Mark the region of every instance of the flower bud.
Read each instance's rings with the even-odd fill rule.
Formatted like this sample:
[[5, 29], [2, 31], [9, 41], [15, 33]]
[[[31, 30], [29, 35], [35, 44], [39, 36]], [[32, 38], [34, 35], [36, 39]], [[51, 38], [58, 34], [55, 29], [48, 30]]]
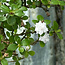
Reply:
[[29, 50], [31, 48], [28, 46], [26, 46], [26, 50]]

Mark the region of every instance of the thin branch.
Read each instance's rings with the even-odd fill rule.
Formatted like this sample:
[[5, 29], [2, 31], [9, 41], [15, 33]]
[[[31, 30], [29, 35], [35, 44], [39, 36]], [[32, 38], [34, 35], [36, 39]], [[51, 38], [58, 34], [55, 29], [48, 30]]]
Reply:
[[26, 0], [24, 0], [24, 6], [26, 6]]
[[37, 40], [32, 43], [30, 44], [33, 45], [34, 45], [38, 42], [40, 41], [38, 40]]

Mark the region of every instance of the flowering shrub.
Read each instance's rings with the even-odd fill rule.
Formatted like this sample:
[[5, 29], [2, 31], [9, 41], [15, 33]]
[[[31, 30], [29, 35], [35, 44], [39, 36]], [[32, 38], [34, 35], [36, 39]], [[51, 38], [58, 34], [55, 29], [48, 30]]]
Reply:
[[[32, 0], [22, 0], [24, 1], [18, 0], [0, 0], [0, 60], [2, 65], [8, 65], [8, 61], [5, 59], [8, 58], [12, 57], [13, 61], [16, 62], [15, 65], [20, 65], [19, 60], [23, 59], [27, 57], [30, 55], [32, 56], [36, 53], [33, 51], [29, 49], [31, 49], [31, 45], [33, 45], [37, 43], [38, 41], [41, 47], [43, 47], [45, 46], [45, 42], [46, 44], [49, 40], [49, 36], [52, 36], [54, 34], [58, 34], [56, 35], [60, 38], [58, 39], [62, 39], [63, 38], [61, 34], [60, 35], [61, 29], [59, 29], [59, 26], [57, 22], [55, 21], [54, 21], [52, 26], [50, 28], [49, 25], [51, 22], [50, 20], [44, 20], [44, 18], [40, 15], [37, 16], [37, 20], [32, 20], [32, 22], [36, 25], [33, 27], [32, 28], [29, 22], [26, 22], [26, 26], [23, 21], [23, 20], [27, 20], [28, 18], [28, 16], [25, 16], [24, 10], [25, 11], [27, 11], [27, 8], [34, 8], [39, 7], [43, 9], [44, 9], [45, 13], [46, 11], [47, 16], [50, 16], [50, 13], [47, 12], [47, 8], [52, 6], [57, 5], [61, 6], [62, 9], [65, 4], [65, 2], [64, 1], [54, 0], [37, 0], [39, 1], [35, 0], [30, 1]], [[35, 34], [34, 33], [38, 35], [38, 39], [36, 40], [35, 41], [32, 37], [31, 39], [31, 34]], [[23, 55], [23, 58], [22, 57], [18, 57], [18, 54], [16, 53], [16, 49], [18, 49], [20, 54]], [[25, 30], [21, 31], [21, 33], [17, 33], [19, 27], [25, 28], [23, 29]], [[6, 35], [4, 32], [4, 28], [8, 29], [7, 30]], [[45, 7], [45, 8], [43, 7], [44, 5]], [[11, 33], [9, 32], [10, 30], [11, 32]], [[22, 38], [19, 37], [22, 36]], [[7, 34], [7, 38], [6, 36]]]

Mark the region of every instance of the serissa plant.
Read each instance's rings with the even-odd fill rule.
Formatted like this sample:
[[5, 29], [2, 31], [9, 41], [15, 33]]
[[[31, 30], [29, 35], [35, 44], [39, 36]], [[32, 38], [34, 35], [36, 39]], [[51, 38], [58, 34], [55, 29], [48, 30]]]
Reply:
[[[23, 59], [28, 57], [29, 55], [33, 56], [35, 53], [34, 51], [30, 50], [31, 46], [31, 45], [35, 45], [38, 41], [41, 47], [43, 47], [45, 46], [45, 42], [46, 44], [49, 40], [49, 36], [51, 36], [55, 34], [57, 35], [59, 39], [62, 39], [63, 38], [61, 33], [61, 29], [59, 28], [59, 24], [55, 21], [53, 21], [53, 24], [50, 28], [49, 25], [51, 22], [50, 20], [44, 20], [43, 16], [39, 15], [37, 16], [37, 20], [32, 20], [32, 22], [36, 25], [32, 27], [31, 26], [29, 22], [28, 23], [27, 21], [25, 26], [23, 20], [27, 20], [28, 18], [29, 17], [25, 15], [24, 11], [27, 11], [27, 8], [34, 8], [39, 7], [41, 8], [46, 12], [47, 16], [51, 16], [50, 15], [47, 11], [48, 8], [52, 6], [56, 6], [59, 5], [63, 10], [65, 3], [65, 1], [55, 0], [37, 0], [39, 1], [35, 0], [0, 0], [0, 61], [2, 65], [8, 65], [8, 61], [5, 59], [8, 58], [12, 57], [12, 58], [15, 63], [15, 65], [20, 65], [19, 60]], [[18, 27], [24, 27], [25, 29], [19, 34], [17, 34], [17, 31]], [[32, 37], [31, 39], [31, 34], [36, 34], [38, 35], [38, 39], [36, 40], [35, 41]], [[17, 48], [22, 56], [23, 54], [23, 58], [22, 57], [18, 57], [18, 53], [17, 55], [16, 50]], [[4, 30], [4, 29], [5, 28], [8, 30], [5, 35]], [[18, 37], [21, 36], [22, 36], [22, 38]], [[45, 7], [45, 8], [43, 7], [44, 5]], [[11, 33], [9, 32], [10, 30], [11, 32]], [[6, 36], [7, 34], [8, 38]]]

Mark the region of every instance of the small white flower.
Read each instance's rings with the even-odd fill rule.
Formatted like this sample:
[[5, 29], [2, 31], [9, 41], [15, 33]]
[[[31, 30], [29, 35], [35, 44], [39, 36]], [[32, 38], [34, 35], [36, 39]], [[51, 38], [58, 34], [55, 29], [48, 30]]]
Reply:
[[29, 50], [31, 48], [28, 46], [26, 46], [26, 50]]
[[25, 27], [21, 27], [17, 29], [17, 33], [15, 34], [20, 34], [25, 30], [27, 29]]
[[45, 33], [45, 35], [44, 36], [40, 36], [39, 40], [45, 42], [43, 43], [47, 43], [49, 40], [49, 34]]
[[8, 3], [4, 3], [8, 6], [11, 4]]
[[11, 0], [7, 0], [5, 1], [9, 1]]
[[46, 23], [43, 22], [43, 24], [40, 20], [37, 24], [36, 22], [35, 29], [36, 33], [41, 35], [49, 30], [48, 29], [46, 26]]

